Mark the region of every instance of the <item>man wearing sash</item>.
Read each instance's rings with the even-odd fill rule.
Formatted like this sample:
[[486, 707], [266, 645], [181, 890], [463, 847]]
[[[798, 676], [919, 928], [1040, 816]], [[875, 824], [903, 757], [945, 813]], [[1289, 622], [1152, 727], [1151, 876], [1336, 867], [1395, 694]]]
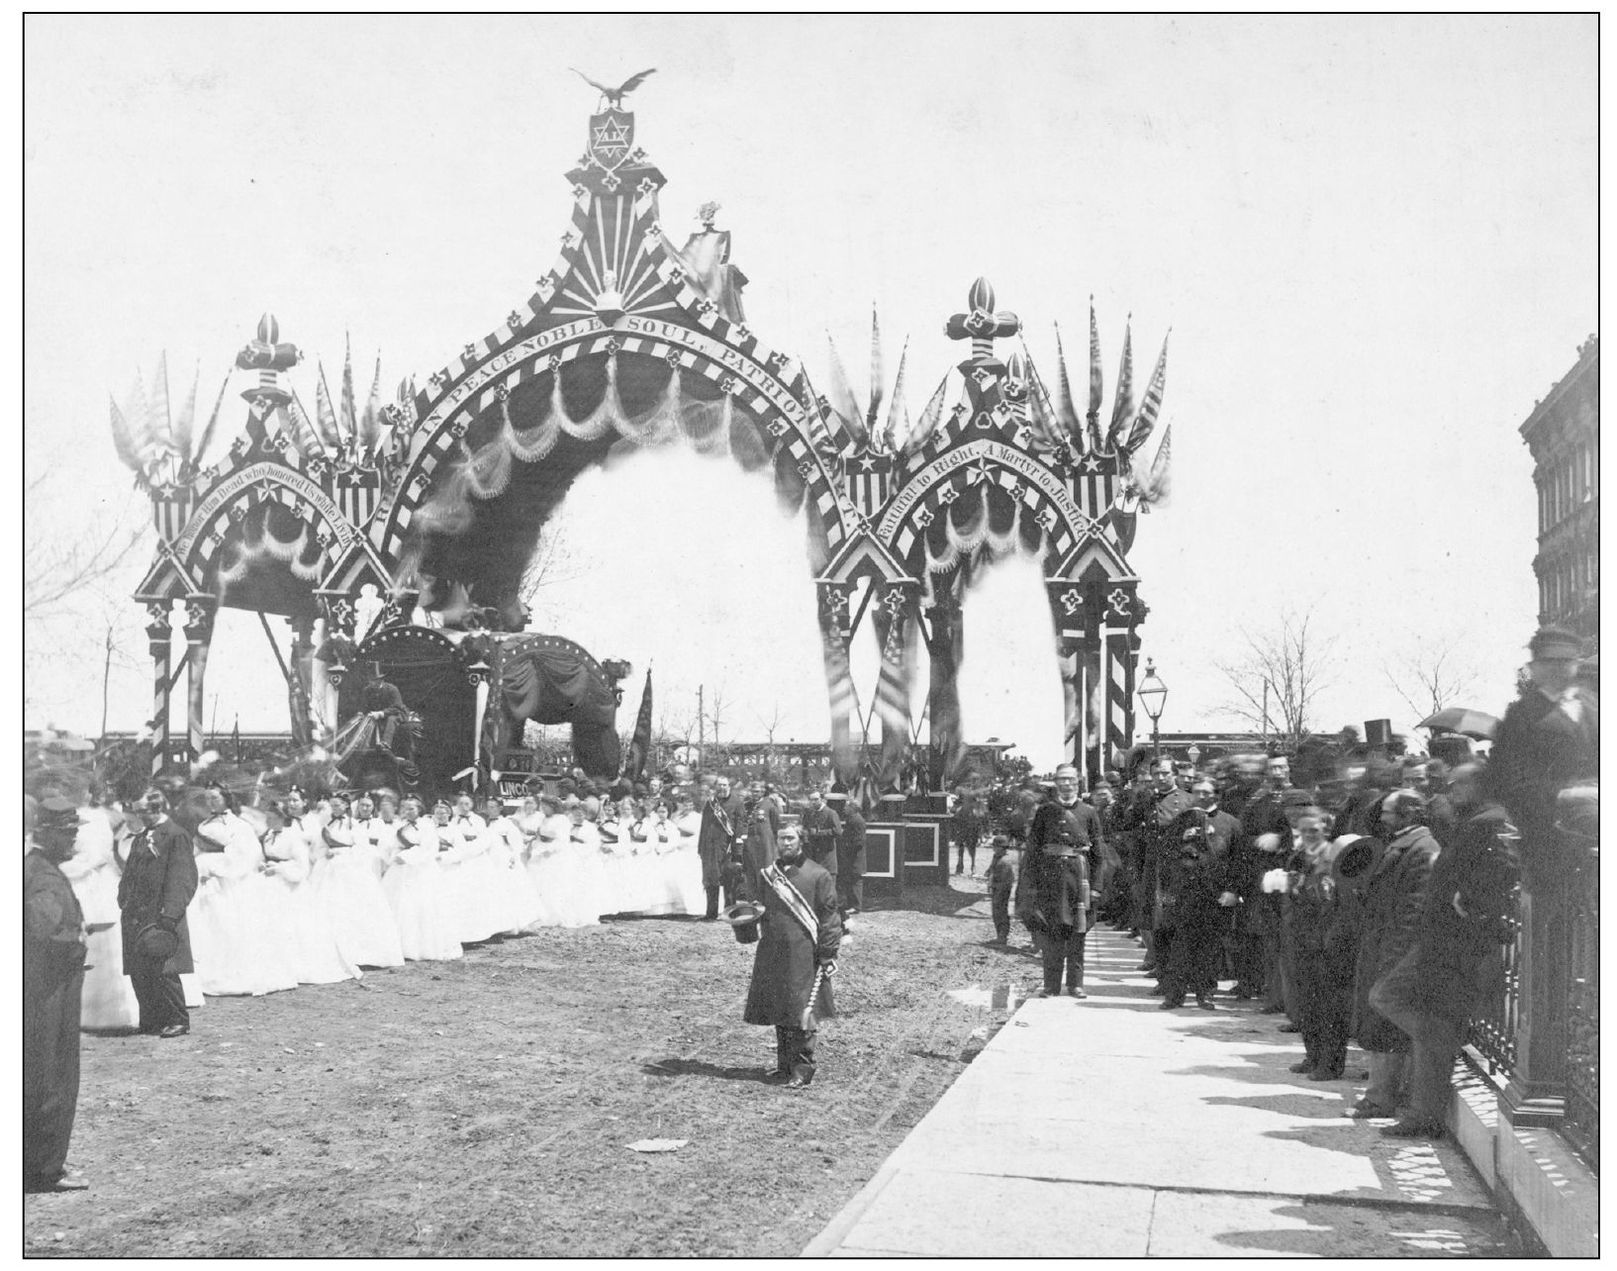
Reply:
[[726, 908], [736, 899], [726, 881], [726, 873], [741, 825], [743, 812], [740, 800], [731, 795], [729, 779], [720, 776], [714, 784], [713, 797], [703, 806], [698, 841], [698, 850], [701, 861], [703, 886], [706, 894], [706, 920], [717, 920], [722, 887]]
[[761, 896], [765, 911], [744, 1016], [745, 1023], [775, 1026], [777, 1037], [777, 1066], [769, 1081], [793, 1089], [807, 1087], [814, 1077], [815, 1022], [835, 1014], [831, 988], [842, 931], [835, 885], [829, 873], [804, 855], [800, 829], [794, 822], [785, 822], [779, 830], [776, 859], [760, 870]]

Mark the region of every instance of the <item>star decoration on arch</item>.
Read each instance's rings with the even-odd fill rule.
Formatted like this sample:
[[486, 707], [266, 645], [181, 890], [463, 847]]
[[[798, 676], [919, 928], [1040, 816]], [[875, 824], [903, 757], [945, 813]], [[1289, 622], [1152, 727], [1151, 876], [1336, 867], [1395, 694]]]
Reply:
[[1074, 586], [1061, 593], [1059, 600], [1065, 613], [1069, 616], [1074, 616], [1083, 605], [1084, 601], [1081, 592]]
[[849, 606], [849, 598], [845, 588], [829, 586], [825, 590], [825, 606], [828, 612], [837, 616], [845, 615]]
[[935, 515], [930, 508], [923, 505], [916, 512], [914, 516], [914, 522], [916, 526], [923, 529], [929, 526], [935, 520]]
[[593, 129], [593, 147], [611, 157], [628, 149], [630, 135], [622, 122], [614, 117], [608, 116], [607, 121]]
[[967, 471], [967, 482], [972, 485], [979, 485], [987, 480], [991, 480], [991, 473], [984, 458], [980, 460]]
[[960, 495], [959, 489], [951, 484], [946, 484], [938, 491], [937, 500], [940, 505], [946, 506], [957, 500]]
[[521, 311], [514, 309], [508, 314], [507, 320], [508, 326], [514, 331], [522, 325], [526, 320], [526, 316]]
[[1080, 470], [1087, 475], [1093, 475], [1099, 472], [1102, 466], [1098, 458], [1092, 451], [1085, 455], [1080, 464]]
[[902, 616], [909, 602], [902, 589], [896, 586], [890, 586], [884, 593], [878, 603], [888, 613], [889, 617], [896, 620]]
[[1131, 609], [1131, 599], [1126, 591], [1121, 588], [1116, 588], [1108, 595], [1108, 602], [1112, 612], [1121, 617], [1129, 617]]

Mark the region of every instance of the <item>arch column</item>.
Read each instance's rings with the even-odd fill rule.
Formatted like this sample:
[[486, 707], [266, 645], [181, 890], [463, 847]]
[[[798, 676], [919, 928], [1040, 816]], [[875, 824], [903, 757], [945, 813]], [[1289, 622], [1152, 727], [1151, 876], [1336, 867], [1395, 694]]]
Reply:
[[944, 790], [955, 777], [965, 753], [958, 678], [963, 659], [963, 607], [952, 589], [925, 610], [927, 621], [923, 627], [930, 664], [928, 706], [930, 783], [934, 791]]
[[880, 783], [884, 792], [897, 789], [911, 740], [911, 685], [915, 669], [916, 643], [914, 638], [917, 619], [917, 583], [888, 582], [882, 589], [875, 602], [873, 620], [882, 651], [875, 707], [882, 724]]
[[172, 643], [171, 606], [168, 601], [148, 603], [147, 608], [148, 622], [146, 628], [149, 653], [153, 667], [153, 700], [150, 720], [154, 730], [153, 749], [150, 762], [150, 776], [157, 776], [167, 763], [170, 735], [170, 716]]
[[206, 666], [217, 609], [217, 597], [208, 593], [192, 593], [186, 597], [184, 633], [187, 641], [187, 750], [190, 761], [194, 763], [202, 754], [206, 744], [204, 704]]
[[313, 721], [311, 713], [311, 693], [314, 680], [315, 618], [298, 617], [290, 620], [292, 639], [289, 664], [292, 679], [288, 686], [289, 714], [294, 744], [301, 748], [310, 745], [313, 740]]
[[852, 741], [852, 719], [855, 697], [850, 657], [851, 634], [850, 621], [851, 588], [842, 584], [822, 582], [816, 585], [819, 595], [818, 613], [830, 713], [830, 736], [833, 768], [838, 786], [845, 790], [852, 789], [858, 777], [858, 757]]

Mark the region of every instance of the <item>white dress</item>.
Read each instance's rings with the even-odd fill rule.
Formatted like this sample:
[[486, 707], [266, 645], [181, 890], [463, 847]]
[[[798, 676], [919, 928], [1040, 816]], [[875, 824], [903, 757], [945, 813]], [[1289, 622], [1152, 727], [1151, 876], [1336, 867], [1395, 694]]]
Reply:
[[638, 889], [633, 860], [633, 847], [629, 840], [629, 825], [613, 820], [606, 820], [597, 824], [601, 858], [600, 877], [600, 914], [605, 915], [633, 912], [636, 906]]
[[514, 935], [519, 934], [533, 924], [541, 911], [537, 895], [526, 867], [526, 839], [516, 820], [509, 816], [500, 816], [490, 823], [483, 835], [493, 841], [488, 853], [497, 864], [496, 886], [505, 924], [500, 930], [503, 934]]
[[699, 915], [706, 913], [706, 899], [698, 843], [701, 821], [700, 813], [692, 812], [671, 822], [677, 835], [670, 871], [673, 888], [678, 899], [676, 913]]
[[530, 928], [564, 925], [564, 917], [569, 914], [567, 899], [572, 890], [570, 879], [573, 857], [568, 845], [571, 825], [568, 817], [562, 814], [539, 818], [528, 851], [526, 869], [538, 907]]
[[[252, 828], [236, 814], [226, 812], [202, 822], [196, 835], [199, 886], [188, 913], [193, 958], [203, 993], [217, 996], [258, 995], [297, 987], [285, 950], [275, 946], [266, 927], [266, 914], [275, 901], [260, 871], [264, 858]], [[206, 850], [204, 845], [218, 845], [218, 850]]]
[[292, 972], [301, 984], [324, 984], [363, 977], [360, 968], [342, 955], [324, 897], [311, 886], [310, 843], [300, 827], [293, 826], [268, 832], [262, 847], [266, 858], [265, 877], [279, 915], [271, 919], [285, 934]]
[[375, 849], [369, 842], [356, 840], [351, 818], [345, 817], [324, 826], [325, 858], [314, 862], [310, 886], [325, 909], [344, 960], [356, 966], [391, 967], [402, 966], [405, 960], [393, 914], [381, 885], [379, 860]]
[[460, 958], [463, 951], [455, 933], [453, 918], [444, 891], [437, 826], [420, 820], [413, 826], [400, 826], [398, 854], [382, 883], [395, 919], [398, 936], [405, 958], [412, 960], [448, 960]]
[[122, 941], [117, 893], [120, 871], [114, 851], [114, 829], [105, 808], [81, 808], [74, 855], [60, 866], [78, 898], [86, 926], [111, 925], [89, 934], [81, 1003], [81, 1028], [95, 1030], [133, 1029], [139, 1027], [138, 1002], [122, 965]]
[[566, 915], [561, 925], [568, 927], [597, 925], [611, 903], [606, 893], [607, 861], [598, 827], [590, 822], [575, 827], [570, 824], [564, 855], [566, 867], [566, 885], [562, 898]]
[[642, 890], [638, 912], [650, 915], [659, 915], [677, 912], [678, 898], [673, 889], [673, 877], [671, 869], [676, 833], [666, 821], [648, 819], [635, 824], [631, 832], [631, 839], [640, 867], [640, 882]]
[[440, 843], [449, 845], [438, 851], [438, 863], [445, 876], [444, 887], [454, 924], [454, 932], [461, 944], [476, 944], [501, 932], [500, 904], [496, 891], [501, 882], [497, 878], [488, 840], [482, 830], [463, 821], [452, 821], [437, 828]]

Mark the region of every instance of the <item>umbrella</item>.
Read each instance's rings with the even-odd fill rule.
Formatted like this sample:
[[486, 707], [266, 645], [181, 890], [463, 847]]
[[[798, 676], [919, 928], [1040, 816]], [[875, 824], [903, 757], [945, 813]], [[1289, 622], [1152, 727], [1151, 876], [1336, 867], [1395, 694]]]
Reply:
[[1417, 727], [1461, 734], [1483, 740], [1493, 740], [1500, 721], [1492, 715], [1470, 708], [1451, 707], [1440, 711], [1423, 720]]

